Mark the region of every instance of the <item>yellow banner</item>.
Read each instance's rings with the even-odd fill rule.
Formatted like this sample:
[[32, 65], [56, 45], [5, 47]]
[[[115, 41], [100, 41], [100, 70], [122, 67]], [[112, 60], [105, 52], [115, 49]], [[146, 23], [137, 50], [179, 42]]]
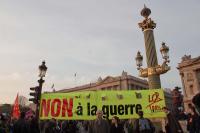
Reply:
[[68, 93], [52, 93], [42, 94], [40, 102], [40, 119], [50, 119], [52, 118], [64, 120], [91, 120], [95, 118], [97, 110], [103, 110], [105, 117], [111, 118], [113, 116], [117, 116], [121, 119], [125, 119], [136, 118], [138, 117], [137, 113], [140, 111], [144, 111], [144, 117], [149, 118], [156, 118], [165, 117], [165, 113], [162, 110], [163, 107], [165, 107], [165, 103], [164, 94], [162, 89], [156, 89], [152, 90], [135, 90], [113, 91], [88, 91]]

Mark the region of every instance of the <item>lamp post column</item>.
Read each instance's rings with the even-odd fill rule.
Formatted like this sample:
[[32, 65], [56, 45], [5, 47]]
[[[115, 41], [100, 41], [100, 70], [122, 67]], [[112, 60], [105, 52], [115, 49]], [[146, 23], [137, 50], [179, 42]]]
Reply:
[[[143, 31], [144, 35], [145, 44], [146, 54], [146, 60], [148, 68], [154, 68], [158, 65], [156, 49], [155, 44], [154, 38], [153, 29], [147, 29]], [[160, 75], [158, 74], [153, 74], [155, 70], [153, 69], [149, 69], [148, 81], [149, 83], [149, 89], [156, 89], [161, 88]]]
[[[142, 29], [144, 36], [145, 44], [146, 56], [147, 68], [142, 68], [143, 57], [140, 52], [141, 51], [138, 51], [135, 59], [136, 59], [136, 65], [139, 67], [137, 68], [139, 71], [139, 76], [144, 78], [148, 78], [149, 88], [150, 89], [157, 89], [161, 88], [160, 75], [161, 74], [163, 74], [169, 71], [170, 70], [170, 66], [168, 66], [169, 61], [170, 63], [168, 52], [169, 54], [169, 47], [165, 45], [164, 41], [161, 46], [160, 51], [164, 60], [161, 66], [160, 64], [159, 66], [157, 56], [155, 43], [153, 30], [156, 26], [156, 22], [155, 24], [154, 21], [149, 18], [150, 13], [151, 15], [151, 10], [145, 6], [144, 7], [141, 12], [141, 16], [145, 17], [143, 21], [139, 23], [139, 27]], [[164, 130], [164, 121], [162, 121], [162, 126]], [[158, 120], [153, 119], [156, 121]], [[167, 95], [164, 96], [167, 97]]]
[[139, 26], [142, 30], [144, 34], [145, 45], [146, 53], [146, 59], [147, 65], [149, 69], [148, 70], [148, 75], [149, 89], [156, 89], [161, 88], [160, 75], [155, 73], [156, 69], [154, 68], [158, 65], [156, 49], [155, 44], [153, 29], [156, 27], [156, 23], [154, 23], [149, 17], [148, 19], [149, 14], [150, 16], [151, 10], [145, 6], [141, 12], [141, 15], [145, 18], [140, 24], [139, 22]]

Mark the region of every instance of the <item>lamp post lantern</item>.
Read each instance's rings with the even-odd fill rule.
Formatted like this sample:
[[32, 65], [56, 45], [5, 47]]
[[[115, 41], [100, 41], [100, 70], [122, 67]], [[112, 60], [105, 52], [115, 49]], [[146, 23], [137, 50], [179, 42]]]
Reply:
[[168, 65], [169, 61], [169, 57], [168, 53], [169, 51], [169, 47], [164, 44], [166, 43], [162, 43], [162, 47], [161, 47], [160, 51], [164, 60], [162, 64], [163, 65], [158, 65], [156, 49], [154, 37], [153, 29], [156, 28], [156, 23], [148, 16], [151, 14], [151, 10], [144, 5], [144, 7], [141, 12], [141, 16], [145, 17], [144, 18], [144, 20], [138, 24], [141, 29], [142, 29], [144, 36], [145, 44], [146, 56], [147, 68], [142, 68], [142, 63], [141, 63], [143, 58], [141, 58], [142, 56], [139, 51], [137, 54], [136, 59], [136, 63], [138, 67], [140, 77], [148, 78], [149, 88], [150, 89], [156, 89], [161, 88], [160, 75], [161, 74], [165, 73], [170, 70], [170, 67]]
[[143, 64], [143, 57], [140, 52], [139, 50], [137, 53], [136, 59], [135, 57], [136, 61], [136, 63], [138, 67], [137, 69], [140, 70], [140, 69]]
[[169, 47], [165, 45], [164, 41], [162, 44], [162, 48], [161, 46], [160, 51], [162, 55], [162, 57], [164, 60], [169, 62], [168, 58], [169, 60]]
[[44, 62], [43, 60], [42, 65], [39, 66], [39, 77], [41, 78], [45, 77], [47, 69], [46, 65], [45, 64], [45, 60]]

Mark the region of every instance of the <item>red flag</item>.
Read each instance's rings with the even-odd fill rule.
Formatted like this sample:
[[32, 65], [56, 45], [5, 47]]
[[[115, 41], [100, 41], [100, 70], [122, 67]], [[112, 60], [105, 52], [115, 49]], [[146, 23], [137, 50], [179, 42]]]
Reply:
[[20, 115], [19, 105], [18, 98], [18, 93], [17, 96], [15, 100], [15, 102], [13, 106], [13, 110], [12, 115], [13, 118], [17, 118], [18, 119]]

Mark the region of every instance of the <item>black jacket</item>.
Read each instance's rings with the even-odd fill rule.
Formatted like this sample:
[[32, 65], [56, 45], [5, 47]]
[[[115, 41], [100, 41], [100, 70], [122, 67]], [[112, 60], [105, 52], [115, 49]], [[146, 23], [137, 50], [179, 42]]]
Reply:
[[110, 129], [110, 133], [124, 133], [123, 126], [120, 124], [119, 123], [117, 127], [113, 124], [112, 124]]
[[30, 129], [29, 131], [30, 128], [28, 124], [25, 120], [20, 118], [14, 125], [14, 132], [12, 133], [30, 133]]
[[171, 112], [167, 114], [168, 123], [167, 123], [165, 127], [166, 131], [166, 133], [183, 133], [182, 127], [180, 125], [178, 121], [172, 113]]

